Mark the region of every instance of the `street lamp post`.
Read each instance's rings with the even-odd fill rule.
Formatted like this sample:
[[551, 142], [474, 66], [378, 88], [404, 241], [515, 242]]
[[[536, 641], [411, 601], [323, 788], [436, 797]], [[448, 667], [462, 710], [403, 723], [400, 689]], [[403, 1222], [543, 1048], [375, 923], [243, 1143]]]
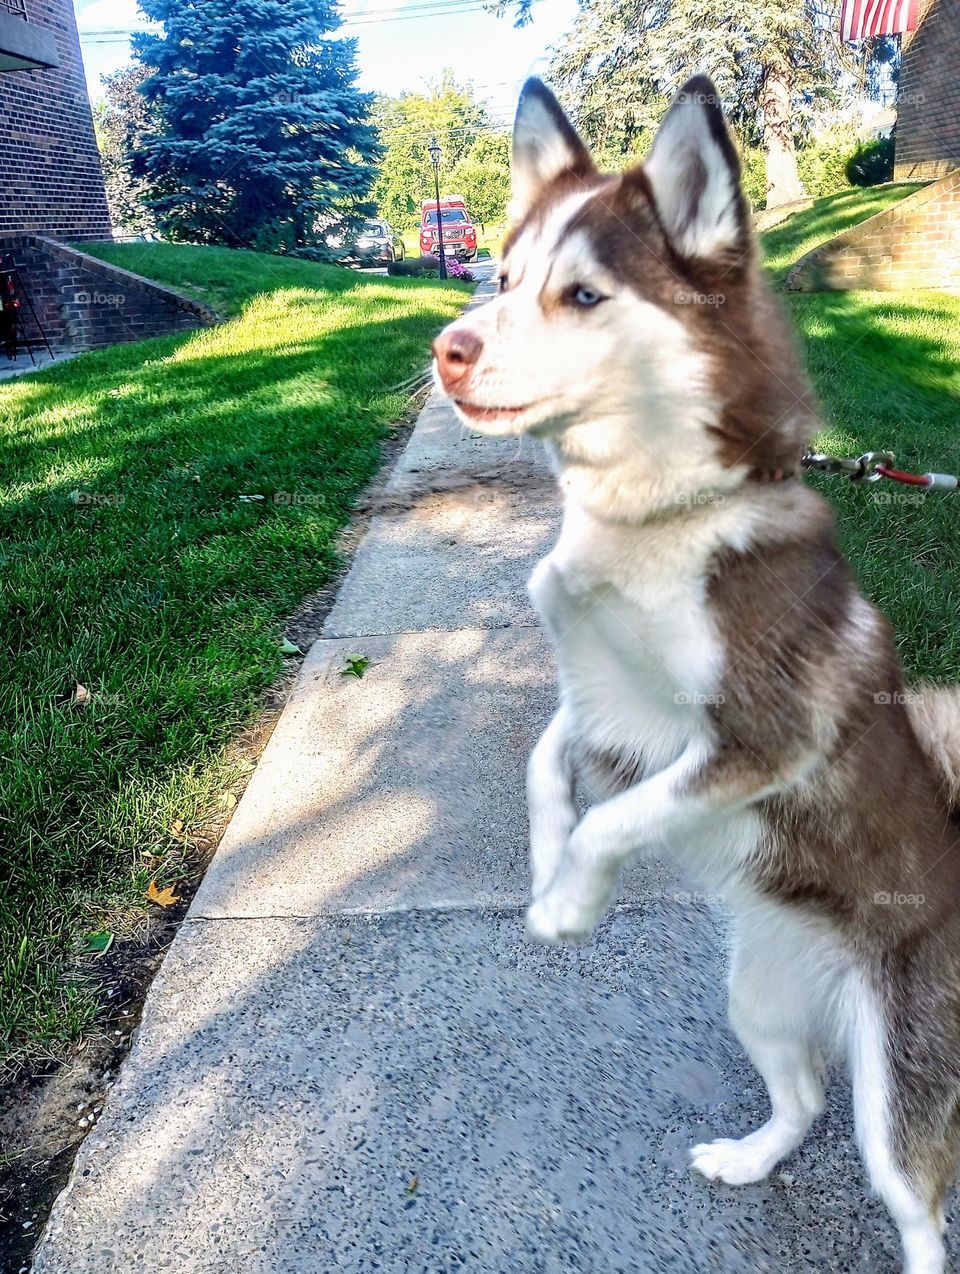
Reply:
[[428, 150], [434, 170], [435, 180], [437, 228], [439, 248], [439, 277], [446, 280], [447, 276], [442, 219], [440, 205], [439, 171], [442, 152], [437, 139], [434, 135], [429, 145]]

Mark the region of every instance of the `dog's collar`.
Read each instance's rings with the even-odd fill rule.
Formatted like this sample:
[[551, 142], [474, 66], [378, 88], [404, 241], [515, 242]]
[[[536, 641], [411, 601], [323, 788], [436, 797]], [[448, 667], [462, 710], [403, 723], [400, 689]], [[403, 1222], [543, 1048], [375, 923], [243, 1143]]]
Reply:
[[803, 468], [801, 453], [796, 453], [793, 462], [782, 468], [768, 469], [757, 466], [750, 471], [749, 480], [760, 483], [776, 483], [785, 482], [800, 476]]

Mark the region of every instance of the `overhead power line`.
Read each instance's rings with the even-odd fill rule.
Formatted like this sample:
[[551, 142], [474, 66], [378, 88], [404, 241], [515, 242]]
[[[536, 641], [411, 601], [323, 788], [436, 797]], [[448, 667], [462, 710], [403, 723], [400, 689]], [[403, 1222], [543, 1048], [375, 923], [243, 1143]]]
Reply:
[[453, 137], [471, 133], [483, 134], [496, 133], [510, 133], [513, 124], [512, 118], [501, 120], [493, 120], [487, 125], [452, 127], [445, 128], [441, 127], [429, 129], [424, 131], [408, 131], [402, 126], [389, 129], [379, 129], [380, 134], [392, 140], [415, 141], [428, 141], [431, 137], [436, 136], [441, 139], [445, 137]]
[[[473, 3], [469, 0], [422, 0], [420, 2], [401, 9], [396, 7], [371, 10], [353, 17], [345, 18], [336, 31], [397, 21], [424, 20], [490, 11], [484, 2]], [[132, 35], [154, 33], [147, 27], [132, 28], [106, 28], [80, 32], [81, 41], [88, 44], [112, 43], [124, 41]]]

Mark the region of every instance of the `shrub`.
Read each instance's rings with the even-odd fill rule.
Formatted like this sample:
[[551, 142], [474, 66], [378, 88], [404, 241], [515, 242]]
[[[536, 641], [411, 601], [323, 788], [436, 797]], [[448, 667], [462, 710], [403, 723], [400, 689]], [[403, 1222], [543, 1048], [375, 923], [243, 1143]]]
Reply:
[[447, 274], [449, 278], [456, 279], [465, 282], [475, 282], [473, 273], [460, 262], [454, 259], [446, 261]]
[[742, 181], [744, 192], [749, 202], [754, 209], [764, 208], [766, 201], [766, 168], [764, 152], [758, 148], [746, 148], [741, 152], [742, 174]]
[[851, 184], [858, 186], [868, 186], [877, 185], [892, 180], [894, 168], [894, 155], [895, 143], [892, 135], [874, 140], [860, 146], [847, 162], [846, 173]]
[[[857, 145], [856, 131], [849, 127], [836, 127], [808, 144], [797, 149], [798, 174], [808, 194], [815, 198], [836, 194], [850, 187], [851, 181], [848, 172], [852, 152]], [[742, 151], [743, 187], [753, 208], [763, 208], [766, 202], [766, 181], [765, 156], [761, 148], [749, 148]]]
[[855, 142], [854, 136], [848, 130], [837, 130], [800, 149], [797, 155], [798, 173], [809, 195], [817, 198], [835, 194], [849, 188], [850, 182], [846, 172], [851, 149]]
[[408, 257], [402, 260], [389, 262], [387, 266], [388, 275], [403, 277], [431, 277], [437, 275], [439, 271], [439, 262], [437, 257], [428, 254], [418, 257]]

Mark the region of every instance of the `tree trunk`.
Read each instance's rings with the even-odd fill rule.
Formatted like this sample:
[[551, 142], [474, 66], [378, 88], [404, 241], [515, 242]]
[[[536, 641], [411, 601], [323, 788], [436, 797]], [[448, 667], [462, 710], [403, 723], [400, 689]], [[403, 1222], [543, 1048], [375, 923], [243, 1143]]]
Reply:
[[774, 57], [765, 65], [762, 86], [763, 133], [766, 169], [767, 208], [774, 208], [804, 197], [806, 192], [798, 174], [792, 124], [791, 101], [791, 74], [789, 65], [784, 58]]

